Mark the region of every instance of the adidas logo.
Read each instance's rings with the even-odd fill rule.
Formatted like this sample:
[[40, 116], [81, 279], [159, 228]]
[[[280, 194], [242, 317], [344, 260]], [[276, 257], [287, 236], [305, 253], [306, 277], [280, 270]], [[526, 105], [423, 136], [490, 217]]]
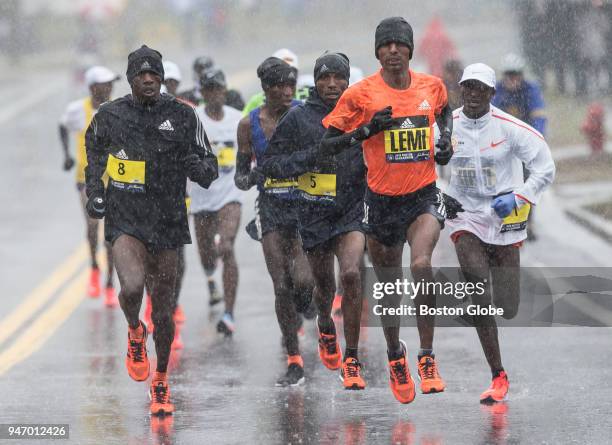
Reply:
[[401, 128], [405, 129], [410, 128], [415, 128], [415, 126], [408, 117], [402, 123], [400, 127]]
[[128, 160], [128, 156], [127, 155], [123, 149], [122, 149], [114, 155], [116, 158], [124, 160]]
[[288, 78], [291, 79], [295, 79], [296, 77], [294, 72], [292, 71], [288, 74]]
[[325, 64], [321, 67], [320, 72], [323, 73], [324, 73], [328, 71], [329, 69]]
[[431, 107], [428, 101], [426, 99], [416, 108], [419, 110], [431, 110]]
[[151, 66], [148, 61], [145, 61], [141, 66], [141, 70], [150, 69], [151, 67]]
[[170, 131], [174, 131], [174, 129], [169, 120], [165, 120], [158, 128], [160, 130]]

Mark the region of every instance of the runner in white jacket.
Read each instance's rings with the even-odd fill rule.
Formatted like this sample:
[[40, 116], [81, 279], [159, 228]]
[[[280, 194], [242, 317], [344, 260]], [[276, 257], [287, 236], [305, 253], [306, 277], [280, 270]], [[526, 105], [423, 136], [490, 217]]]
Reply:
[[[503, 318], [514, 318], [518, 310], [520, 295], [520, 254], [518, 249], [526, 237], [527, 220], [531, 206], [537, 203], [542, 193], [554, 180], [555, 166], [548, 146], [542, 135], [527, 124], [489, 104], [495, 92], [495, 72], [485, 64], [477, 63], [466, 67], [460, 82], [464, 106], [454, 111], [453, 138], [454, 154], [450, 162], [451, 174], [450, 186], [446, 193], [461, 202], [464, 211], [447, 222], [463, 274], [470, 282], [491, 282], [493, 289], [480, 296], [472, 295], [472, 303], [484, 307], [491, 305], [491, 292], [495, 306], [503, 310]], [[509, 387], [507, 376], [502, 365], [496, 325], [494, 316], [474, 316], [474, 323], [493, 375], [493, 381], [489, 389], [482, 394], [480, 399], [482, 403], [498, 402], [504, 399]], [[523, 182], [522, 162], [531, 175]]]

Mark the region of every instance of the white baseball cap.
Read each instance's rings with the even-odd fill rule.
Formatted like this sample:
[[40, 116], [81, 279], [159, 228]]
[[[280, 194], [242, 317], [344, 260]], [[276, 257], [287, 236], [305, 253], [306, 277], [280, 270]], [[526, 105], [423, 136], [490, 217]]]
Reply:
[[297, 55], [290, 50], [286, 48], [282, 48], [274, 52], [272, 56], [280, 59], [284, 61], [296, 69], [299, 69], [298, 63], [298, 59]]
[[85, 71], [85, 84], [89, 87], [95, 84], [112, 82], [120, 79], [120, 76], [109, 69], [103, 66], [94, 66]]
[[172, 79], [178, 82], [182, 82], [182, 78], [180, 70], [177, 64], [173, 62], [169, 61], [163, 61], [164, 75], [164, 80]]
[[464, 68], [463, 74], [459, 83], [460, 84], [468, 80], [477, 80], [494, 89], [496, 84], [496, 79], [495, 72], [492, 68], [487, 65], [483, 63], [475, 63], [469, 65]]

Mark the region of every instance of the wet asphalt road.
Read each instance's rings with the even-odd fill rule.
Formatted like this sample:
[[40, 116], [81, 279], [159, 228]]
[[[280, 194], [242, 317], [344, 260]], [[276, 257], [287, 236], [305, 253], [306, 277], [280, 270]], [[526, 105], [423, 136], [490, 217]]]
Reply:
[[[336, 372], [327, 371], [318, 361], [314, 323], [306, 322], [305, 336], [301, 339], [307, 379], [303, 388], [275, 389], [274, 382], [286, 367], [275, 317], [271, 281], [266, 272], [260, 247], [241, 230], [236, 244], [241, 277], [236, 312], [237, 332], [232, 339], [222, 338], [214, 329], [221, 310], [209, 311], [204, 278], [193, 245], [187, 248], [187, 272], [181, 300], [188, 318], [182, 332], [186, 348], [172, 353], [170, 382], [177, 411], [173, 417], [149, 418], [147, 384], [131, 381], [124, 367], [126, 323], [120, 310], [103, 308], [102, 301], [84, 298], [86, 256], [80, 247], [84, 230], [72, 174], [63, 174], [55, 124], [67, 100], [74, 98], [64, 72], [31, 74], [0, 87], [0, 129], [5, 150], [0, 191], [0, 256], [4, 289], [0, 311], [0, 387], [3, 393], [0, 423], [69, 423], [71, 444], [300, 444], [420, 444], [609, 443], [611, 426], [609, 414], [612, 407], [610, 330], [601, 328], [508, 328], [501, 331], [502, 354], [511, 382], [509, 402], [495, 407], [479, 406], [478, 396], [491, 379], [474, 330], [463, 328], [438, 328], [434, 345], [441, 373], [448, 383], [446, 393], [418, 396], [408, 407], [396, 402], [388, 387], [384, 338], [379, 328], [362, 328], [360, 353], [368, 386], [364, 392], [344, 392]], [[541, 206], [540, 240], [523, 251], [524, 265], [606, 266], [612, 249], [562, 216], [551, 194]], [[456, 263], [450, 244], [444, 233], [433, 263], [447, 266]], [[415, 373], [417, 329], [404, 327], [402, 334], [408, 345], [411, 368]], [[34, 105], [17, 112], [11, 111], [17, 98], [30, 98]], [[253, 197], [250, 193], [243, 209], [242, 226], [251, 218]], [[46, 85], [44, 98], [38, 89], [42, 81]], [[149, 353], [154, 357], [153, 339], [149, 340]]]

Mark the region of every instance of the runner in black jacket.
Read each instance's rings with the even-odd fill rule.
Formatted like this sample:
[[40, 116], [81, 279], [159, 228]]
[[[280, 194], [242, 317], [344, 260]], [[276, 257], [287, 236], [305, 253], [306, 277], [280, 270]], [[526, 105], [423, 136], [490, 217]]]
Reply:
[[[348, 84], [350, 70], [348, 57], [339, 53], [326, 53], [316, 60], [314, 72], [315, 86], [305, 104], [296, 106], [288, 112], [279, 124], [264, 156], [264, 164], [258, 168], [267, 176], [282, 178], [298, 177], [299, 204], [298, 208], [299, 230], [304, 248], [307, 254], [316, 283], [315, 295], [318, 311], [319, 343], [319, 354], [324, 365], [330, 369], [342, 367], [341, 374], [346, 389], [365, 389], [365, 383], [360, 374], [360, 364], [357, 357], [362, 297], [360, 266], [365, 246], [365, 238], [361, 230], [361, 221], [363, 217], [363, 198], [365, 190], [365, 169], [360, 145], [357, 144], [336, 156], [320, 154], [319, 144], [325, 132], [321, 121], [333, 108]], [[331, 314], [332, 302], [335, 293], [334, 254], [338, 259], [340, 266], [340, 277], [345, 293], [343, 302], [344, 328], [347, 345], [343, 362]]]
[[[174, 329], [173, 315], [174, 303], [173, 291], [177, 273], [178, 248], [190, 240], [185, 201], [186, 177], [207, 188], [217, 175], [216, 159], [207, 147], [207, 138], [202, 125], [192, 108], [167, 95], [159, 95], [164, 74], [161, 53], [144, 46], [129, 55], [127, 77], [132, 89], [132, 94], [102, 105], [86, 133], [86, 147], [88, 164], [86, 171], [87, 211], [92, 218], [105, 218], [105, 238], [111, 243], [121, 287], [119, 300], [129, 325], [126, 365], [130, 376], [137, 381], [146, 380], [150, 372], [146, 349], [147, 328], [138, 318], [146, 279], [150, 288], [153, 306], [152, 318], [155, 325], [154, 337], [157, 354], [157, 370], [151, 384], [151, 414], [173, 413], [166, 373]], [[101, 179], [105, 169], [110, 177], [106, 191]]]

